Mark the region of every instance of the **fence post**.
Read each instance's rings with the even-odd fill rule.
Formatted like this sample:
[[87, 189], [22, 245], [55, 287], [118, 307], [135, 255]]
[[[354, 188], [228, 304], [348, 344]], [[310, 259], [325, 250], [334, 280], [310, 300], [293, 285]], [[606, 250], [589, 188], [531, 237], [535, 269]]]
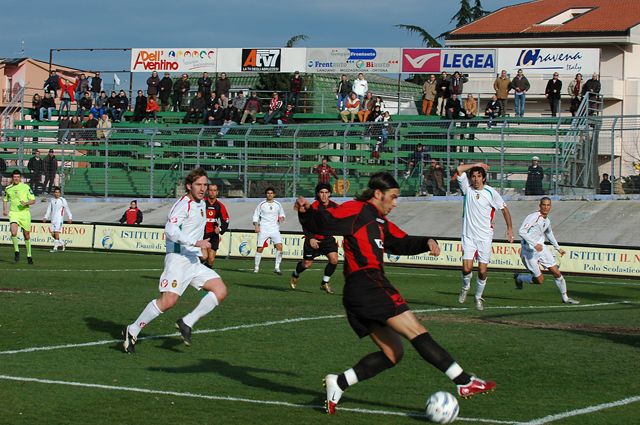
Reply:
[[108, 175], [109, 147], [109, 143], [108, 138], [105, 138], [105, 158], [104, 162], [105, 186], [104, 192], [105, 196], [105, 198], [108, 198]]
[[[612, 180], [612, 189], [611, 194], [615, 194], [615, 181], [614, 177], [615, 167], [615, 160], [614, 162], [615, 155], [615, 127], [617, 123], [619, 117], [616, 116], [612, 124], [611, 131], [611, 158], [610, 156], [611, 164], [611, 171], [610, 175]], [[621, 169], [619, 175], [618, 173], [618, 178], [621, 179]], [[621, 149], [621, 158], [623, 153]]]
[[399, 123], [395, 130], [394, 138], [395, 140], [393, 152], [394, 152], [394, 177], [397, 181], [398, 178], [399, 166], [399, 146], [400, 138], [399, 140], [400, 128], [402, 127], [402, 123]]
[[199, 132], [197, 137], [196, 144], [196, 167], [198, 168], [200, 167], [201, 149], [201, 138], [203, 134], [205, 127], [202, 127]]
[[151, 153], [150, 160], [150, 196], [149, 194], [150, 199], [153, 199], [154, 181], [155, 159], [155, 143], [154, 141], [157, 129], [152, 133], [152, 136], [150, 140], [150, 148]]
[[560, 129], [561, 119], [559, 118], [556, 126], [555, 143], [556, 146], [555, 151], [554, 159], [555, 165], [553, 187], [553, 194], [556, 195], [558, 194], [558, 182], [560, 177], [559, 164], [559, 159], [558, 157], [560, 149]]
[[347, 174], [348, 176], [347, 157], [348, 150], [347, 141], [347, 136], [352, 124], [350, 123], [345, 126], [343, 134], [342, 152], [343, 174], [343, 196], [346, 197], [347, 195]]
[[248, 130], [245, 134], [244, 144], [243, 151], [243, 163], [244, 171], [243, 175], [244, 175], [243, 187], [245, 198], [249, 198], [249, 189], [248, 166], [248, 149], [249, 135], [253, 127], [249, 126]]
[[[447, 151], [446, 164], [447, 170], [451, 169], [450, 168], [451, 155], [450, 157], [451, 150], [451, 133], [453, 129], [455, 126], [455, 121], [451, 120], [448, 127], [447, 132]], [[450, 193], [450, 178], [445, 179], [447, 180], [446, 187], [447, 193]], [[434, 187], [433, 193], [434, 191], [434, 196], [436, 191]]]
[[501, 129], [500, 142], [500, 195], [504, 194], [504, 187], [505, 173], [504, 171], [505, 139], [506, 117], [503, 122], [503, 125]]
[[295, 199], [297, 196], [297, 186], [300, 173], [300, 157], [298, 153], [297, 141], [297, 137], [300, 130], [300, 125], [297, 125], [293, 137], [293, 173], [292, 194]]

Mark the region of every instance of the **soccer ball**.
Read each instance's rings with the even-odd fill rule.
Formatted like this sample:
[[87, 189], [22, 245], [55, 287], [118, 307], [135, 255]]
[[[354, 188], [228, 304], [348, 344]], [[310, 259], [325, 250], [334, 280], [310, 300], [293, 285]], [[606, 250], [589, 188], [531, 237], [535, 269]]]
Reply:
[[448, 424], [453, 422], [457, 417], [459, 413], [459, 407], [457, 399], [450, 393], [444, 391], [440, 391], [431, 395], [426, 402], [425, 414], [427, 419], [432, 422], [442, 424]]

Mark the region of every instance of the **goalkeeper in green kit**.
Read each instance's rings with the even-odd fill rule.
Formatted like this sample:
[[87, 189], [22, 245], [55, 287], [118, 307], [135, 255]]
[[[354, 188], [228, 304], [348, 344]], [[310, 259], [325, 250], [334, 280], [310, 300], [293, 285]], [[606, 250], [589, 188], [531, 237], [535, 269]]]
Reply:
[[35, 204], [35, 195], [29, 186], [22, 182], [22, 176], [20, 170], [15, 170], [12, 174], [12, 180], [10, 185], [6, 187], [3, 199], [3, 216], [9, 216], [11, 238], [15, 253], [15, 262], [19, 262], [19, 251], [17, 233], [20, 226], [24, 237], [27, 253], [27, 260], [29, 264], [33, 264], [30, 239], [31, 220], [30, 205]]

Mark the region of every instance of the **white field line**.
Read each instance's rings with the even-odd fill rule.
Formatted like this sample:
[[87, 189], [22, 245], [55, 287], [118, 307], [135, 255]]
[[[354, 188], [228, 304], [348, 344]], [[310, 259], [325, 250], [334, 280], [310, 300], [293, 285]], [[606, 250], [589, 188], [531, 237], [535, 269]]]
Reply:
[[[226, 396], [221, 396], [184, 392], [155, 390], [142, 388], [118, 386], [85, 383], [70, 381], [64, 381], [23, 377], [0, 375], [0, 380], [5, 380], [23, 382], [29, 382], [53, 385], [60, 385], [107, 390], [131, 392], [156, 395], [171, 396], [221, 401], [237, 402], [264, 405], [279, 406], [319, 410], [324, 410], [324, 406], [314, 405], [298, 404], [280, 401], [266, 400], [259, 400]], [[351, 408], [338, 407], [338, 412], [347, 412], [362, 413], [376, 415], [387, 415], [407, 417], [422, 417], [423, 415], [415, 413], [369, 409]], [[516, 422], [477, 418], [458, 418], [458, 420], [496, 424], [503, 424], [512, 425]]]
[[37, 295], [53, 295], [53, 293], [52, 292], [40, 291], [31, 291], [26, 290], [1, 289], [0, 287], [0, 295], [3, 294], [16, 294]]
[[564, 412], [559, 414], [551, 415], [542, 418], [531, 420], [533, 421], [519, 423], [518, 425], [541, 425], [568, 418], [591, 413], [610, 408], [622, 406], [640, 401], [640, 396], [634, 396], [613, 402], [590, 406], [580, 409]]
[[125, 269], [43, 269], [25, 268], [23, 269], [10, 269], [2, 270], [2, 273], [6, 272], [15, 271], [22, 272], [26, 271], [31, 272], [48, 272], [46, 273], [55, 272], [125, 272], [148, 271], [162, 271], [162, 268], [147, 268]]
[[[337, 315], [329, 315], [313, 317], [304, 317], [272, 321], [238, 325], [215, 329], [194, 330], [192, 334], [200, 334], [217, 333], [235, 330], [256, 328], [277, 325], [319, 320], [326, 320], [346, 317], [342, 314]], [[121, 339], [103, 340], [84, 343], [34, 347], [14, 350], [0, 351], [0, 355], [6, 355], [72, 348], [86, 347], [111, 344], [121, 342]], [[512, 310], [529, 309], [553, 309], [584, 308], [624, 304], [630, 304], [630, 301], [618, 301], [620, 302], [600, 303], [590, 304], [568, 305], [561, 304], [557, 305], [537, 306], [507, 306], [485, 307], [485, 310], [503, 310], [508, 309]], [[422, 309], [411, 310], [415, 313], [426, 313], [470, 310], [466, 307], [446, 307], [444, 308]], [[180, 336], [177, 331], [176, 333], [143, 337], [138, 338], [138, 341]]]

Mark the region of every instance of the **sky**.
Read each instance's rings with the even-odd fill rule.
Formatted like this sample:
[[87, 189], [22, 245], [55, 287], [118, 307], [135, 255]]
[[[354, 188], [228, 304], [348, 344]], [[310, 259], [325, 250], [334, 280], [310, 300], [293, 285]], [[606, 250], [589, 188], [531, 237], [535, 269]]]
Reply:
[[[459, 10], [459, 0], [404, 0], [382, 1], [344, 0], [287, 0], [255, 1], [155, 0], [110, 0], [86, 3], [64, 0], [30, 0], [20, 8], [17, 2], [10, 2], [0, 15], [0, 57], [31, 57], [48, 62], [50, 49], [84, 48], [170, 47], [245, 47], [250, 48], [283, 46], [290, 37], [299, 34], [306, 34], [309, 39], [300, 43], [296, 47], [415, 47], [421, 44], [419, 38], [393, 26], [397, 24], [419, 25], [435, 36], [455, 27], [450, 18]], [[130, 52], [66, 51], [54, 53], [52, 62], [88, 70], [116, 71], [129, 69]], [[481, 0], [484, 10], [494, 11], [502, 7], [523, 2], [511, 0]], [[128, 74], [118, 74], [124, 85], [128, 85]]]

